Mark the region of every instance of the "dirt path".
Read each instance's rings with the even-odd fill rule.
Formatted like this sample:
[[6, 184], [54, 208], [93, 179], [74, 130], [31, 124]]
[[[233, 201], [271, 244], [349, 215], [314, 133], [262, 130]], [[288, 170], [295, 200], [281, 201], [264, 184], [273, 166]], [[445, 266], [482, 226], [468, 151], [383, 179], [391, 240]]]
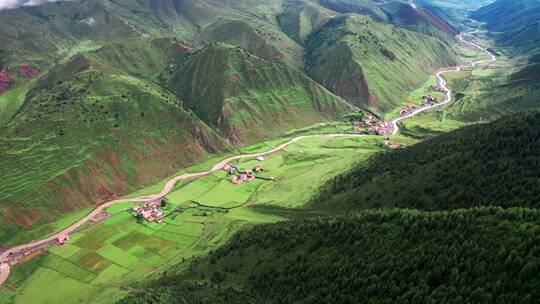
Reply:
[[452, 91], [447, 86], [447, 82], [441, 75], [445, 73], [459, 71], [464, 68], [470, 67], [474, 67], [481, 64], [485, 64], [493, 62], [497, 60], [495, 55], [479, 45], [473, 42], [464, 39], [465, 36], [472, 36], [480, 31], [477, 29], [473, 31], [459, 34], [457, 37], [460, 42], [476, 48], [489, 55], [489, 59], [486, 59], [473, 62], [469, 64], [444, 68], [439, 70], [434, 74], [437, 80], [438, 85], [445, 91], [445, 95], [442, 101], [434, 105], [419, 107], [407, 115], [394, 117], [388, 121], [389, 128], [388, 129], [388, 134], [395, 135], [398, 133], [399, 129], [398, 123], [401, 121], [414, 116], [424, 111], [442, 106], [452, 101]]
[[0, 285], [7, 279], [10, 273], [10, 265], [7, 263], [3, 263], [1, 264], [0, 265]]
[[306, 138], [320, 137], [325, 138], [350, 137], [359, 137], [364, 135], [354, 134], [328, 134], [324, 135], [308, 135], [296, 137], [268, 151], [257, 153], [237, 155], [226, 158], [214, 165], [210, 170], [196, 173], [187, 173], [174, 177], [167, 181], [161, 192], [153, 195], [142, 196], [134, 198], [126, 198], [110, 201], [99, 206], [82, 219], [61, 231], [44, 239], [13, 247], [5, 251], [0, 254], [0, 285], [9, 277], [10, 265], [16, 264], [20, 258], [26, 256], [35, 251], [53, 244], [56, 240], [64, 238], [74, 232], [91, 219], [113, 205], [121, 203], [132, 202], [147, 202], [157, 200], [162, 198], [170, 193], [176, 183], [181, 180], [189, 180], [198, 178], [221, 170], [224, 166], [232, 161], [247, 158], [255, 158], [261, 156], [266, 156], [279, 151], [294, 143]]
[[[142, 196], [134, 198], [126, 198], [110, 201], [99, 206], [82, 219], [61, 231], [44, 239], [13, 247], [5, 251], [0, 254], [0, 285], [6, 280], [10, 272], [10, 265], [16, 264], [21, 258], [30, 254], [35, 251], [51, 245], [57, 240], [67, 237], [74, 232], [91, 219], [113, 205], [121, 203], [132, 202], [147, 202], [160, 199], [169, 194], [178, 181], [195, 179], [221, 170], [224, 166], [234, 160], [264, 156], [274, 153], [281, 150], [294, 143], [306, 138], [321, 137], [327, 138], [344, 137], [357, 137], [363, 135], [347, 134], [328, 134], [324, 135], [309, 135], [296, 137], [268, 151], [264, 152], [231, 156], [217, 163], [210, 170], [196, 173], [187, 173], [174, 177], [167, 181], [161, 192], [153, 195]], [[469, 41], [464, 40], [463, 36], [469, 36], [478, 32], [478, 30], [458, 35], [458, 40], [463, 43], [468, 44], [490, 55], [489, 59], [477, 61], [470, 64], [446, 68], [440, 70], [435, 73], [438, 83], [445, 91], [445, 97], [441, 102], [435, 105], [418, 108], [407, 115], [392, 118], [389, 122], [390, 126], [389, 134], [395, 135], [399, 132], [398, 122], [418, 114], [424, 111], [444, 105], [451, 101], [451, 90], [446, 87], [446, 81], [442, 78], [442, 74], [453, 71], [458, 71], [466, 67], [474, 67], [477, 65], [492, 62], [496, 60], [496, 56], [477, 44]]]

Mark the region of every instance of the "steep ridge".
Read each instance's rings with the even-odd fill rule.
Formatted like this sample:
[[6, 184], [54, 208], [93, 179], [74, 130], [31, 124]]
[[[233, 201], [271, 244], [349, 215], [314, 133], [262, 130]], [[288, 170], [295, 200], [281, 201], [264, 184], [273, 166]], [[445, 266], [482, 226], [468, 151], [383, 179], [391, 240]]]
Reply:
[[343, 14], [355, 13], [369, 16], [376, 20], [389, 23], [412, 30], [437, 36], [440, 36], [457, 34], [457, 31], [446, 21], [428, 8], [421, 7], [398, 1], [377, 1], [365, 0], [361, 1], [341, 0], [319, 0], [318, 2], [323, 6]]
[[498, 46], [510, 46], [519, 52], [525, 53], [533, 51], [540, 52], [540, 17], [540, 1], [534, 0], [520, 0], [516, 1], [502, 0], [498, 0], [492, 4], [484, 7], [473, 13], [471, 17], [475, 19], [486, 23], [486, 28], [491, 31], [490, 36], [495, 39]]
[[434, 37], [402, 29], [383, 23], [375, 21], [368, 16], [350, 15], [333, 19], [315, 33], [310, 36], [307, 42], [306, 61], [307, 72], [311, 77], [336, 94], [356, 105], [368, 108], [380, 113], [397, 106], [409, 91], [423, 83], [430, 73], [440, 67], [455, 64], [455, 54], [445, 41]]
[[225, 151], [232, 148], [226, 141], [192, 113], [187, 110], [177, 96], [150, 80], [116, 72], [124, 68], [129, 72], [128, 63], [137, 63], [136, 69], [146, 66], [165, 65], [160, 61], [167, 57], [166, 52], [173, 48], [177, 50], [175, 54], [169, 54], [171, 59], [183, 56], [183, 50], [174, 44], [166, 49], [161, 42], [144, 49], [138, 44], [135, 50], [128, 44], [122, 44], [123, 55], [132, 55], [124, 63], [117, 61], [115, 66], [106, 63], [119, 48], [118, 44], [89, 55], [78, 55], [65, 64], [60, 64], [39, 80], [35, 88], [30, 92], [21, 108], [5, 128], [0, 131], [1, 167], [5, 169], [0, 174], [3, 182], [0, 188], [0, 205], [5, 208], [0, 217], [1, 234], [0, 239], [4, 242], [20, 241], [19, 232], [51, 221], [59, 216], [156, 182], [179, 168], [192, 164], [209, 152]]
[[[366, 14], [387, 25], [393, 24], [399, 27], [440, 39], [442, 44], [448, 44], [455, 30], [438, 16], [429, 10], [398, 2], [393, 3], [374, 1], [345, 1], [341, 0], [323, 1], [306, 0], [302, 1], [282, 0], [270, 3], [256, 1], [174, 0], [152, 1], [121, 0], [117, 1], [88, 0], [52, 3], [0, 12], [0, 22], [5, 25], [0, 31], [0, 52], [4, 51], [9, 67], [17, 67], [20, 63], [28, 61], [45, 72], [59, 60], [66, 60], [74, 54], [98, 49], [103, 45], [117, 41], [121, 42], [127, 37], [143, 40], [173, 37], [197, 48], [217, 41], [241, 47], [263, 59], [280, 62], [301, 69], [306, 65], [303, 56], [308, 37], [327, 23], [329, 19], [347, 14]], [[347, 74], [342, 74], [347, 82], [359, 82], [358, 72], [352, 72], [354, 79], [348, 79]], [[421, 45], [433, 49], [433, 53], [440, 53], [441, 47], [437, 45]], [[427, 64], [419, 58], [407, 58], [422, 66]], [[391, 93], [391, 99], [398, 99], [402, 96]]]
[[168, 87], [174, 92], [205, 122], [216, 129], [232, 142], [238, 144], [258, 139], [281, 130], [304, 126], [318, 121], [335, 119], [350, 109], [349, 105], [314, 82], [295, 69], [259, 58], [237, 47], [215, 43], [195, 53], [171, 68], [164, 75]]

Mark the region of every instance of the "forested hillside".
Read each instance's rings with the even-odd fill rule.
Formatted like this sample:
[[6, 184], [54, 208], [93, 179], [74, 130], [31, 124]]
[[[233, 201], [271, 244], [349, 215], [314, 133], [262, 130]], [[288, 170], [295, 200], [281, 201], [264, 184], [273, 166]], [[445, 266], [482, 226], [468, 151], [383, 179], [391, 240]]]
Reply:
[[[426, 212], [403, 210], [369, 211], [337, 218], [317, 218], [260, 226], [237, 235], [225, 246], [217, 250], [208, 257], [194, 262], [183, 275], [158, 283], [167, 287], [146, 290], [129, 296], [119, 303], [364, 303], [533, 303], [540, 294], [537, 287], [540, 282], [537, 273], [540, 268], [539, 251], [540, 214], [538, 210], [487, 208], [445, 212]], [[206, 285], [180, 287], [188, 282]]]
[[322, 204], [328, 208], [352, 207], [356, 208], [379, 207], [397, 207], [433, 210], [463, 208], [486, 205], [509, 207], [540, 207], [540, 153], [540, 111], [513, 115], [488, 124], [469, 126], [407, 148], [393, 151], [375, 156], [366, 164], [362, 164], [329, 182], [314, 200], [315, 204]]

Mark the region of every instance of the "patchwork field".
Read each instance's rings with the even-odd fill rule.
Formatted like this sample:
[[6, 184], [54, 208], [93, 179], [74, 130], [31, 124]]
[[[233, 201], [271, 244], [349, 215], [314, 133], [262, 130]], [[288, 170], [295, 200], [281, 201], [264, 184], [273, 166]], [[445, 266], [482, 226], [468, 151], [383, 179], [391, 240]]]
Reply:
[[[175, 264], [185, 265], [191, 258], [203, 255], [226, 241], [237, 231], [249, 225], [279, 221], [284, 219], [282, 213], [260, 211], [264, 209], [303, 207], [322, 183], [350, 167], [353, 163], [364, 160], [373, 153], [384, 150], [381, 137], [368, 136], [351, 138], [306, 138], [263, 160], [247, 159], [234, 163], [239, 169], [249, 169], [261, 165], [265, 170], [259, 177], [273, 177], [274, 181], [260, 179], [239, 185], [232, 184], [229, 175], [222, 171], [191, 181], [181, 182], [167, 198], [167, 204], [163, 209], [166, 215], [163, 224], [139, 222], [129, 210], [136, 203], [126, 203], [113, 206], [108, 209], [109, 216], [98, 224], [87, 225], [73, 235], [67, 246], [50, 248], [47, 253], [14, 267], [12, 273], [0, 295], [17, 303], [107, 303], [124, 295], [127, 291], [126, 286], [135, 286], [140, 282], [162, 274]], [[243, 153], [267, 150], [298, 134], [331, 133], [350, 131], [351, 127], [348, 123], [320, 124], [307, 128], [289, 132], [283, 136], [240, 149]], [[89, 211], [84, 209], [50, 225], [49, 229], [60, 229]], [[190, 172], [205, 170], [224, 157], [216, 155], [195, 166], [182, 171]], [[164, 183], [159, 183], [146, 189], [138, 191], [138, 195], [158, 192]], [[50, 292], [50, 281], [62, 292]], [[411, 142], [403, 137], [396, 137], [399, 142]]]

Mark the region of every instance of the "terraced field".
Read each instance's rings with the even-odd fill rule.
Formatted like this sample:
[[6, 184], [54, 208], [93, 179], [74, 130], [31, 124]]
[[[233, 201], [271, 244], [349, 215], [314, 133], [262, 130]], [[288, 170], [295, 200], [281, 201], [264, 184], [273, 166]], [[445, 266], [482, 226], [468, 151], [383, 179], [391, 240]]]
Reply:
[[[263, 161], [252, 159], [241, 160], [236, 165], [240, 168], [250, 168], [261, 164], [266, 170], [263, 175], [274, 177], [275, 181], [258, 180], [237, 186], [232, 184], [223, 170], [190, 182], [181, 183], [167, 196], [166, 217], [163, 224], [138, 222], [128, 209], [137, 203], [127, 203], [112, 206], [106, 210], [111, 216], [98, 224], [87, 224], [73, 235], [67, 246], [51, 248], [48, 253], [14, 267], [5, 286], [18, 288], [13, 294], [3, 289], [0, 293], [6, 298], [12, 297], [15, 303], [60, 303], [84, 301], [94, 303], [104, 303], [120, 297], [129, 291], [121, 286], [132, 286], [137, 283], [162, 274], [172, 265], [189, 261], [192, 257], [204, 255], [229, 239], [231, 235], [241, 229], [253, 224], [275, 222], [285, 219], [283, 213], [268, 212], [268, 209], [302, 207], [322, 183], [373, 153], [383, 150], [381, 143], [382, 138], [366, 136], [351, 138], [307, 138], [291, 145]], [[282, 142], [286, 138], [275, 138], [243, 149], [251, 152], [265, 150]], [[344, 125], [321, 124], [309, 129], [296, 131], [306, 133], [344, 128]], [[207, 165], [203, 163], [193, 168], [186, 168], [186, 172], [199, 170]], [[57, 293], [50, 293], [51, 282], [61, 291]], [[138, 193], [159, 188], [162, 183]], [[74, 219], [81, 214], [73, 214]], [[216, 161], [209, 159], [208, 164]], [[63, 223], [54, 223], [59, 227]]]

